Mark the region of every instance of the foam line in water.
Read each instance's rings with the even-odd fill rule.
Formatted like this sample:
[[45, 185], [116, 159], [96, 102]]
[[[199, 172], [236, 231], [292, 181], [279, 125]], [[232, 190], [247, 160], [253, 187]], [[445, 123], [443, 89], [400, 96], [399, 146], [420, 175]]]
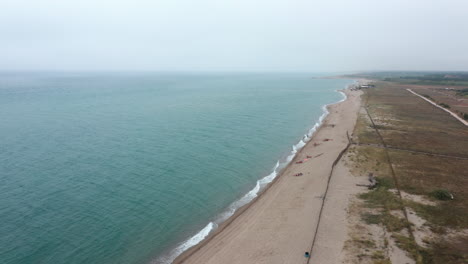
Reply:
[[325, 118], [329, 113], [328, 109], [327, 108], [328, 105], [323, 105], [325, 106], [322, 106], [323, 113], [319, 118], [319, 119], [314, 125], [308, 132], [307, 134], [308, 138], [311, 138], [318, 128], [323, 122], [323, 121]]
[[[328, 107], [328, 106], [332, 104], [322, 105], [323, 114], [319, 117], [319, 119], [314, 125], [308, 132], [308, 133], [304, 135], [303, 139], [299, 141], [296, 145], [293, 146], [293, 149], [287, 157], [285, 163], [281, 166], [284, 167], [292, 161], [296, 155], [298, 150], [305, 146], [307, 142], [311, 139], [313, 135], [323, 122], [327, 115], [329, 114]], [[339, 103], [344, 101], [347, 99], [347, 95], [343, 92], [338, 90], [335, 91], [338, 92], [344, 97], [341, 100], [333, 104]]]
[[200, 231], [189, 239], [187, 240], [171, 252], [167, 257], [158, 259], [154, 264], [159, 263], [170, 264], [175, 258], [188, 249], [198, 244], [204, 239], [214, 230], [218, 227], [218, 224], [223, 222], [233, 215], [237, 209], [247, 204], [257, 197], [260, 190], [273, 180], [277, 175], [277, 170], [280, 165], [278, 160], [274, 167], [272, 172], [268, 175], [257, 181], [255, 187], [242, 197], [238, 200], [232, 203], [225, 212], [221, 214], [219, 218], [214, 222], [210, 222], [207, 226]]
[[257, 181], [255, 187], [242, 197], [238, 200], [233, 203], [229, 206], [227, 211], [223, 213], [217, 221], [215, 221], [219, 223], [224, 221], [234, 214], [237, 209], [245, 205], [250, 202], [255, 198], [263, 187], [264, 187], [274, 179], [277, 175], [277, 170], [279, 167], [279, 162], [278, 160], [276, 164], [274, 167], [272, 172], [268, 175]]
[[300, 149], [305, 146], [305, 142], [301, 139], [294, 147], [295, 147], [296, 151]]
[[211, 222], [196, 234], [181, 244], [171, 252], [170, 256], [164, 259], [160, 259], [155, 262], [158, 263], [162, 263], [169, 264], [173, 262], [175, 258], [188, 249], [198, 244], [199, 243], [209, 235], [217, 226], [215, 223]]
[[235, 203], [235, 209], [236, 209], [246, 204], [251, 201], [257, 196], [259, 191], [260, 191], [260, 183], [261, 182], [257, 181], [255, 187], [251, 190]]
[[267, 184], [273, 181], [273, 180], [277, 175], [277, 170], [279, 167], [279, 162], [278, 160], [274, 168], [272, 173], [271, 173], [265, 177], [259, 180], [261, 187], [263, 187]]
[[[328, 105], [322, 105], [323, 114], [319, 118], [319, 119], [303, 138], [297, 144], [293, 145], [290, 153], [287, 157], [284, 163], [277, 162], [270, 174], [257, 181], [255, 187], [238, 200], [232, 203], [228, 208], [215, 222], [211, 222], [203, 229], [172, 251], [169, 257], [157, 260], [156, 263], [170, 264], [178, 256], [183, 252], [199, 243], [209, 235], [214, 230], [218, 227], [218, 224], [223, 222], [233, 215], [237, 209], [251, 202], [265, 186], [276, 178], [279, 167], [284, 168], [293, 160], [299, 150], [306, 145], [306, 144], [312, 137], [325, 118], [329, 113], [328, 108], [327, 110]], [[346, 94], [341, 91], [336, 91], [343, 95], [343, 99], [335, 103], [339, 103], [345, 101], [347, 98]]]
[[294, 144], [292, 147], [292, 151], [290, 153], [287, 157], [286, 160], [286, 164], [283, 165], [286, 165], [291, 162], [294, 158], [297, 152], [297, 150]]
[[338, 102], [336, 103], [339, 103], [345, 101], [347, 99], [347, 95], [343, 92], [341, 91], [337, 91], [344, 97]]

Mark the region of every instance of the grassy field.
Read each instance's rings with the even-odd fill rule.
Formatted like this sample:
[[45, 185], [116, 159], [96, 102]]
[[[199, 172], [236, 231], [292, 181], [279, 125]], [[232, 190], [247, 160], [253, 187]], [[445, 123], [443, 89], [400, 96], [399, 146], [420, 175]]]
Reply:
[[379, 81], [386, 81], [395, 83], [399, 84], [420, 85], [430, 85], [443, 86], [468, 87], [468, 72], [405, 72], [393, 71], [391, 72], [371, 72], [351, 75], [351, 77], [357, 77], [376, 80]]
[[387, 144], [394, 147], [435, 153], [468, 157], [468, 146], [459, 142], [466, 142], [468, 137], [468, 130], [464, 125], [454, 119], [447, 113], [436, 108], [411, 94], [405, 90], [406, 87], [391, 83], [381, 82], [375, 89], [371, 89], [366, 91], [368, 98], [368, 111], [374, 116], [374, 121]]
[[[433, 106], [405, 90], [405, 86], [398, 83], [384, 82], [376, 82], [376, 87], [366, 90], [363, 96], [364, 107], [359, 116], [353, 136], [355, 144], [349, 151], [348, 155], [353, 174], [363, 175], [373, 171], [380, 182], [376, 188], [360, 195], [362, 202], [362, 221], [369, 225], [378, 225], [390, 233], [397, 246], [403, 249], [418, 263], [468, 263], [468, 128], [445, 112]], [[427, 230], [424, 244], [416, 241], [415, 237], [421, 228], [415, 226], [406, 216], [408, 211], [414, 212], [425, 221], [424, 226]], [[394, 189], [428, 200], [430, 204], [400, 196]]]
[[468, 121], [468, 72], [399, 72], [375, 72], [350, 75], [347, 78], [359, 78], [370, 79], [381, 82], [385, 82], [390, 85], [399, 86], [404, 86], [413, 90], [425, 96], [436, 103], [445, 107], [457, 114], [462, 118]]
[[460, 116], [466, 120], [468, 120], [468, 89], [460, 89], [456, 90], [451, 88], [436, 86], [409, 85], [408, 85], [407, 87], [431, 100], [432, 101], [452, 111]]

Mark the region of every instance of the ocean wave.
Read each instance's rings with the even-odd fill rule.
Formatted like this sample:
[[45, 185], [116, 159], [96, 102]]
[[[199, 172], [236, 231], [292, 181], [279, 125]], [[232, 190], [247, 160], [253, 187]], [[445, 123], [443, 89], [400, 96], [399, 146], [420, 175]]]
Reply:
[[278, 171], [277, 170], [279, 167], [279, 162], [278, 160], [276, 164], [274, 167], [272, 172], [268, 175], [257, 181], [255, 187], [249, 191], [249, 192], [239, 199], [231, 204], [225, 212], [221, 214], [219, 218], [215, 221], [218, 223], [224, 222], [226, 220], [234, 214], [237, 209], [247, 204], [252, 201], [255, 197], [257, 197], [260, 190], [273, 180], [277, 175]]
[[278, 172], [277, 170], [279, 167], [279, 162], [278, 160], [274, 168], [272, 173], [263, 178], [258, 181], [260, 183], [261, 187], [263, 187], [267, 184], [273, 181], [274, 178], [276, 178]]
[[322, 114], [312, 128], [308, 131], [307, 136], [310, 139], [323, 122], [323, 121], [325, 118], [329, 113], [328, 108], [327, 110], [328, 105], [323, 105], [322, 108], [323, 113]]
[[188, 249], [198, 244], [209, 235], [212, 231], [216, 230], [219, 224], [225, 221], [235, 213], [237, 209], [247, 204], [257, 197], [261, 189], [268, 185], [268, 183], [272, 182], [276, 177], [278, 173], [278, 169], [280, 165], [279, 160], [274, 167], [272, 172], [268, 175], [257, 181], [255, 186], [249, 192], [239, 199], [231, 204], [226, 211], [221, 214], [215, 221], [211, 222], [204, 228], [199, 232], [181, 244], [175, 249], [166, 257], [158, 259], [154, 264], [161, 263], [168, 264], [173, 262], [175, 258]]
[[178, 256], [183, 252], [192, 247], [196, 245], [206, 238], [213, 230], [217, 228], [217, 224], [213, 222], [210, 222], [210, 223], [197, 233], [182, 243], [170, 253], [168, 257], [159, 259], [154, 262], [156, 264], [156, 263], [160, 263], [169, 264], [173, 262], [177, 256]]
[[257, 181], [255, 187], [252, 189], [246, 194], [241, 198], [235, 202], [231, 205], [232, 209], [234, 209], [232, 213], [234, 213], [236, 209], [237, 209], [248, 203], [254, 199], [258, 194], [258, 193], [260, 190], [260, 183], [261, 182]]
[[297, 152], [297, 151], [294, 145], [293, 144], [292, 150], [288, 156], [287, 155], [286, 162], [282, 164], [282, 167], [284, 167], [291, 162], [294, 158]]
[[341, 91], [337, 91], [344, 97], [338, 102], [336, 103], [339, 103], [345, 101], [347, 99], [347, 95], [343, 92]]
[[167, 264], [171, 263], [175, 258], [188, 249], [198, 244], [204, 239], [213, 231], [218, 227], [218, 225], [225, 221], [235, 213], [237, 209], [247, 204], [257, 197], [261, 190], [275, 179], [279, 171], [287, 166], [294, 158], [299, 150], [305, 146], [306, 144], [312, 137], [323, 122], [323, 121], [329, 113], [328, 108], [329, 105], [336, 104], [344, 101], [348, 98], [345, 93], [337, 90], [343, 97], [340, 101], [322, 106], [322, 114], [314, 125], [303, 137], [297, 144], [293, 145], [291, 151], [284, 162], [277, 161], [271, 173], [257, 181], [255, 187], [239, 199], [232, 203], [225, 212], [224, 212], [213, 222], [211, 222], [199, 232], [183, 243], [171, 252], [170, 256], [162, 260], [157, 261], [156, 263], [162, 263]]
[[296, 151], [301, 149], [302, 148], [307, 144], [301, 139], [294, 147], [295, 147]]

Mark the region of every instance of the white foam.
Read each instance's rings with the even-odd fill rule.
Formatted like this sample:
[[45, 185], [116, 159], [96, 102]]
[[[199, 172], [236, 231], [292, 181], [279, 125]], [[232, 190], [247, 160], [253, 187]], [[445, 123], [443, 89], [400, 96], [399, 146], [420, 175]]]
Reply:
[[255, 187], [242, 197], [238, 200], [234, 202], [229, 206], [227, 211], [223, 213], [220, 217], [216, 222], [222, 222], [224, 221], [234, 214], [237, 209], [245, 205], [250, 202], [255, 198], [257, 197], [260, 190], [273, 180], [277, 175], [277, 170], [279, 167], [279, 162], [278, 160], [276, 164], [274, 167], [272, 172], [268, 175], [257, 181]]
[[173, 262], [175, 258], [188, 249], [198, 244], [199, 243], [209, 235], [217, 226], [215, 223], [211, 222], [196, 234], [181, 244], [171, 252], [169, 256], [165, 258], [158, 259], [155, 263], [160, 263], [169, 264]]
[[301, 140], [295, 145], [295, 149], [298, 150], [305, 146], [307, 144], [302, 140]]
[[[234, 214], [237, 209], [245, 205], [253, 200], [257, 196], [261, 189], [265, 187], [268, 183], [272, 182], [276, 177], [278, 173], [278, 169], [286, 167], [294, 158], [299, 150], [304, 147], [311, 138], [318, 128], [323, 122], [325, 118], [329, 113], [328, 109], [328, 105], [322, 105], [323, 114], [319, 118], [319, 119], [303, 138], [297, 144], [293, 145], [290, 153], [287, 157], [285, 162], [280, 164], [280, 162], [278, 161], [270, 174], [257, 181], [257, 182], [254, 188], [241, 198], [230, 205], [226, 211], [220, 216], [216, 222], [220, 223], [226, 220]], [[347, 97], [342, 91], [336, 91], [341, 93], [344, 98], [337, 103], [344, 101]]]
[[322, 108], [323, 113], [320, 117], [318, 123], [321, 124], [325, 118], [329, 113], [328, 108], [327, 109], [328, 105], [323, 105]]
[[260, 190], [260, 183], [261, 182], [257, 181], [255, 187], [251, 190], [239, 200], [236, 203], [236, 209], [246, 204], [255, 198]]
[[281, 167], [283, 168], [284, 167], [292, 161], [296, 155], [298, 151], [299, 150], [305, 146], [307, 141], [309, 141], [309, 138], [306, 134], [303, 139], [302, 139], [296, 144], [292, 146], [292, 150], [288, 156], [287, 156], [286, 160], [282, 165]]
[[[326, 117], [329, 113], [328, 108], [328, 106], [332, 104], [327, 104], [329, 105], [323, 105], [322, 108], [323, 113], [319, 118], [319, 119], [309, 131], [304, 135], [303, 139], [299, 141], [296, 145], [293, 146], [293, 149], [289, 155], [288, 155], [284, 164], [282, 167], [284, 167], [292, 161], [296, 155], [297, 151], [298, 150], [305, 146], [307, 142], [311, 139], [314, 134], [323, 122]], [[336, 104], [344, 101], [347, 99], [347, 95], [343, 92], [338, 90], [335, 91], [338, 92], [344, 97], [341, 100], [333, 104]]]
[[261, 187], [263, 187], [269, 183], [273, 181], [274, 177], [275, 179], [277, 175], [277, 170], [279, 167], [279, 162], [278, 160], [274, 168], [272, 173], [271, 173], [265, 177], [259, 180]]
[[341, 91], [337, 91], [343, 96], [343, 100], [342, 98], [339, 102], [336, 103], [339, 103], [345, 101], [347, 99], [347, 95], [343, 92]]
[[[228, 208], [215, 222], [222, 223], [234, 214], [237, 209], [247, 204], [257, 197], [261, 189], [271, 182], [276, 178], [277, 174], [277, 170], [280, 165], [278, 160], [274, 167], [272, 172], [268, 175], [257, 181], [255, 187], [242, 197], [238, 200], [231, 204]], [[210, 222], [205, 228], [182, 244], [173, 251], [168, 258], [164, 259], [164, 261], [158, 260], [160, 261], [156, 263], [170, 263], [179, 255], [186, 250], [195, 245], [199, 243], [211, 232], [219, 226], [214, 222]]]
[[284, 165], [286, 165], [291, 162], [294, 158], [297, 152], [297, 151], [294, 145], [292, 146], [292, 150], [286, 159], [286, 161]]
[[[178, 256], [183, 252], [199, 243], [209, 235], [214, 230], [219, 226], [215, 223], [222, 223], [234, 214], [237, 209], [247, 204], [257, 197], [261, 189], [274, 180], [278, 173], [278, 169], [286, 167], [294, 158], [296, 155], [298, 150], [305, 146], [308, 141], [310, 140], [329, 112], [327, 108], [328, 105], [322, 106], [323, 113], [319, 118], [319, 119], [303, 138], [297, 144], [293, 145], [290, 153], [287, 157], [284, 163], [277, 162], [270, 174], [257, 181], [255, 187], [238, 200], [232, 203], [225, 212], [221, 214], [219, 218], [215, 222], [211, 222], [199, 232], [174, 249], [168, 257], [159, 259], [154, 263], [159, 263], [170, 264]], [[345, 101], [347, 98], [346, 94], [341, 91], [336, 91], [343, 95], [343, 99], [335, 103], [339, 103]]]
[[325, 106], [322, 106], [323, 113], [319, 118], [319, 119], [314, 125], [308, 132], [307, 135], [309, 139], [311, 138], [318, 128], [323, 122], [323, 121], [325, 118], [329, 113], [328, 109], [327, 108], [328, 105], [323, 105]]

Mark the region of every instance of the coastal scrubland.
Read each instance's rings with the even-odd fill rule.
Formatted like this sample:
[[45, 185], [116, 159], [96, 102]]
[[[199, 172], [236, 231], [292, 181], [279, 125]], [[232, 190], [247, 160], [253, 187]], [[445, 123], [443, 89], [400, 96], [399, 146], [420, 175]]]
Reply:
[[353, 75], [354, 76], [380, 81], [387, 81], [400, 84], [411, 85], [441, 85], [464, 86], [468, 86], [468, 72], [452, 71], [443, 71], [445, 72], [437, 71], [429, 72], [425, 71], [421, 72], [415, 71], [385, 71], [381, 72], [362, 73]]
[[[283, 170], [270, 187], [207, 239], [176, 259], [175, 263], [319, 263], [325, 264], [344, 263], [384, 264], [395, 263], [421, 264], [452, 263], [468, 263], [468, 176], [468, 127], [450, 114], [408, 91], [408, 85], [394, 82], [372, 80], [373, 86], [365, 85], [369, 80], [361, 80], [355, 87], [346, 91], [349, 98], [342, 103], [328, 107], [330, 113], [316, 133], [287, 168]], [[310, 258], [304, 258], [304, 252], [310, 252]], [[356, 87], [366, 87], [361, 93]]]
[[348, 215], [350, 225], [349, 238], [344, 248], [348, 253], [346, 263], [468, 263], [468, 174], [468, 128], [447, 113], [407, 91], [408, 85], [402, 82], [374, 81], [375, 87], [366, 89], [362, 97], [362, 104], [352, 138], [353, 144], [348, 152], [347, 163], [355, 177], [373, 173], [379, 183], [369, 190], [363, 189], [350, 206]]
[[387, 86], [394, 86], [396, 87], [404, 85], [405, 88], [413, 90], [439, 105], [451, 110], [462, 118], [468, 120], [468, 72], [375, 72], [373, 73], [365, 73], [353, 75], [355, 77], [371, 79], [383, 83]]

